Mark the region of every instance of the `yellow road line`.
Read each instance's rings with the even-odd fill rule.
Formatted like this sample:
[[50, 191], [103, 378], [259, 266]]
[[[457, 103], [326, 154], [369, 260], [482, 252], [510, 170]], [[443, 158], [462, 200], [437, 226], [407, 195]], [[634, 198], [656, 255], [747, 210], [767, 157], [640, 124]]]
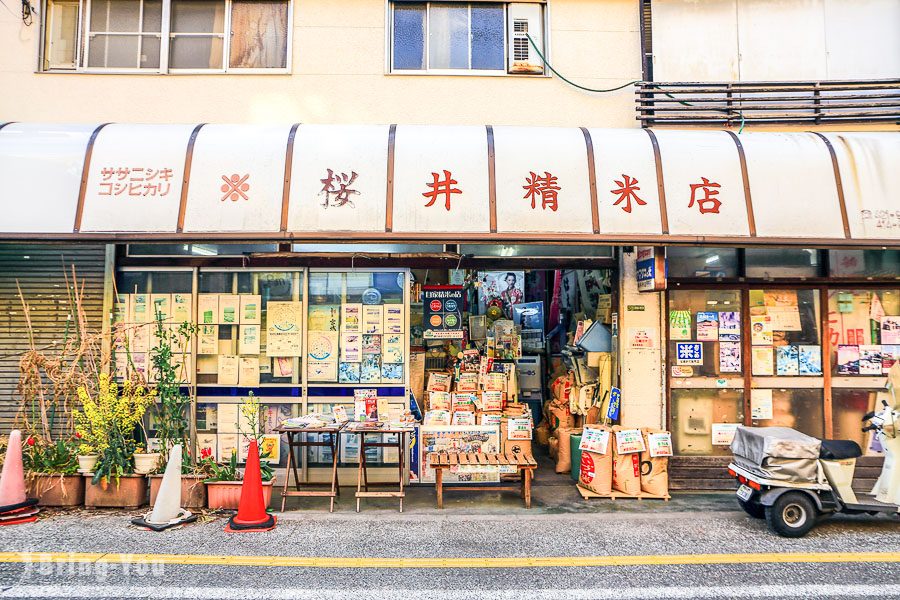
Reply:
[[384, 558], [260, 556], [176, 554], [0, 552], [0, 563], [93, 563], [197, 565], [210, 565], [260, 567], [355, 568], [382, 568], [387, 569], [426, 568], [523, 568], [540, 566], [547, 567], [599, 567], [665, 565], [753, 564], [797, 563], [900, 563], [900, 553], [890, 552], [848, 553], [844, 552], [657, 555], [633, 555], [566, 557], [492, 557], [470, 558]]

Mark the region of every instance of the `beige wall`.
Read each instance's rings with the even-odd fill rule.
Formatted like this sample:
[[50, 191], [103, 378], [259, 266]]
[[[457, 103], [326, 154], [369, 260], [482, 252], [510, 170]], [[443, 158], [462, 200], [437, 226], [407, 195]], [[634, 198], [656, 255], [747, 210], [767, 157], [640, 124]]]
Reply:
[[[574, 89], [557, 78], [518, 76], [479, 76], [385, 75], [385, 0], [294, 0], [293, 66], [292, 75], [134, 75], [35, 73], [39, 25], [25, 26], [6, 10], [0, 12], [0, 120], [82, 122], [115, 121], [121, 122], [330, 123], [400, 123], [485, 124], [635, 127], [632, 87], [610, 94], [591, 94]], [[551, 0], [549, 4], [551, 61], [562, 74], [588, 87], [610, 87], [641, 78], [639, 16], [638, 0]]]

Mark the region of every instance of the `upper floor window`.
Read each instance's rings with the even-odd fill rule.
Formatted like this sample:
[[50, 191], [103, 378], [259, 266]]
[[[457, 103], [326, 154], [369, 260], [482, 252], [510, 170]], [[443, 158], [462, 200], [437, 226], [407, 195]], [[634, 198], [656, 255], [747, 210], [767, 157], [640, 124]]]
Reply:
[[41, 69], [47, 71], [68, 70], [98, 72], [109, 71], [159, 72], [227, 72], [232, 71], [285, 72], [289, 65], [290, 0], [45, 0]]
[[485, 73], [543, 73], [543, 63], [527, 39], [528, 34], [539, 48], [543, 48], [543, 6], [539, 3], [441, 2], [410, 2], [395, 0], [391, 2], [390, 71], [397, 73], [425, 72], [448, 73], [472, 72]]

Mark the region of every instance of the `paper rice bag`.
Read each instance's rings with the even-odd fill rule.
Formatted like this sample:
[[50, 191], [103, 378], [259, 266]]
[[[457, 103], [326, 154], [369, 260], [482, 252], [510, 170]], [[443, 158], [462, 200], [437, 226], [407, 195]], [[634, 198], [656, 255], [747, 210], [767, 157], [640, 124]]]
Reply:
[[651, 494], [664, 496], [668, 494], [668, 458], [672, 453], [671, 435], [667, 432], [654, 429], [646, 428], [642, 429], [646, 450], [641, 453], [641, 474], [640, 478], [641, 490]]
[[631, 428], [625, 428], [616, 425], [612, 429], [614, 441], [613, 446], [613, 466], [612, 489], [631, 495], [639, 495], [641, 491], [641, 451], [624, 453], [619, 452], [621, 445], [618, 440], [620, 432], [630, 432]]
[[561, 428], [557, 430], [557, 436], [559, 440], [557, 462], [555, 470], [556, 473], [571, 473], [571, 441], [570, 436], [573, 434], [579, 434], [583, 430], [574, 428]]
[[[582, 448], [581, 465], [579, 475], [579, 485], [588, 490], [601, 495], [607, 495], [611, 492], [612, 486], [613, 456], [612, 444], [609, 440], [611, 436], [611, 428], [604, 426], [594, 426], [586, 429], [582, 436]], [[605, 449], [600, 445], [590, 443], [596, 436], [588, 435], [592, 432], [607, 432], [607, 443]]]

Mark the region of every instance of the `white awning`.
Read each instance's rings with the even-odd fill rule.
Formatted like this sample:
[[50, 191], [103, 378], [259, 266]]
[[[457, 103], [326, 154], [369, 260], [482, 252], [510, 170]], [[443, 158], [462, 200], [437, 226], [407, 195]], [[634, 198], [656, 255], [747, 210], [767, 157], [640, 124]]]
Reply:
[[689, 243], [898, 246], [900, 227], [900, 132], [854, 133], [794, 133], [575, 128], [374, 125], [62, 125], [13, 123], [0, 127], [0, 239], [171, 240], [369, 240], [659, 244]]

